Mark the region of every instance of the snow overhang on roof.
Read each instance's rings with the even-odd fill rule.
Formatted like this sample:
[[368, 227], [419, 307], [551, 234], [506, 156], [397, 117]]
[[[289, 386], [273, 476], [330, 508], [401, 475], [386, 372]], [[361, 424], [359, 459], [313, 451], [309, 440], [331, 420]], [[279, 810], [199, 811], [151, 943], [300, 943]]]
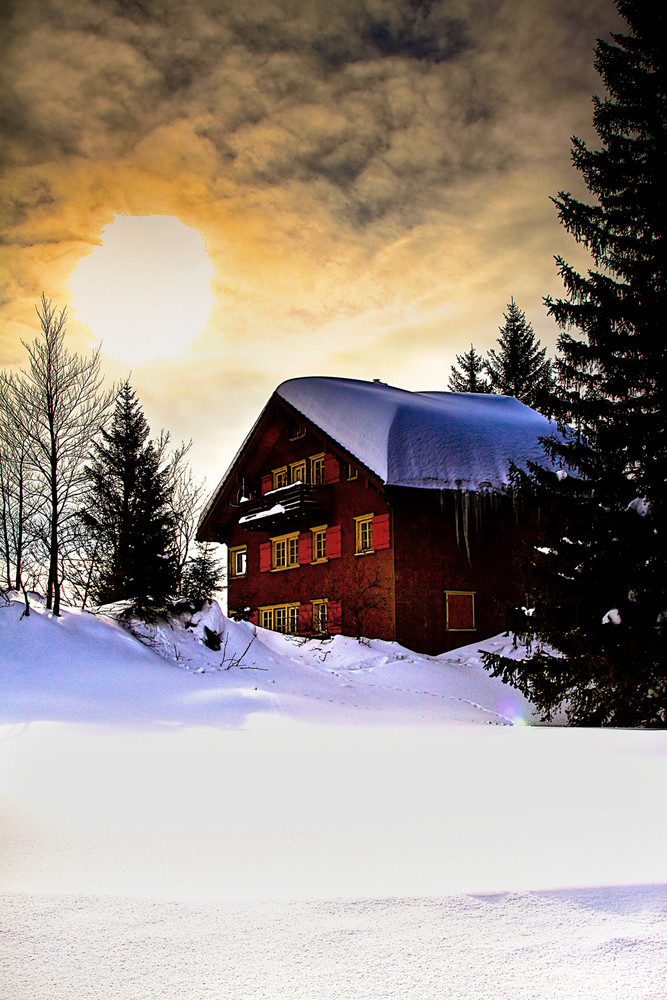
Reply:
[[556, 433], [555, 424], [513, 397], [485, 394], [438, 392], [412, 392], [377, 383], [326, 377], [310, 377], [285, 381], [275, 393], [389, 485], [429, 488], [474, 490], [500, 489], [507, 484], [510, 461], [523, 468], [532, 460], [550, 468], [539, 439]]

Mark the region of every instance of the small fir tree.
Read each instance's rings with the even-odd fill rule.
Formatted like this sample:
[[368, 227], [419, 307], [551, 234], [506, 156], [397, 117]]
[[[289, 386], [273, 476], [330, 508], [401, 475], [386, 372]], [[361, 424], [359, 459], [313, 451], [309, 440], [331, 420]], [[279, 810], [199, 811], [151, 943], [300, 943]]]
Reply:
[[540, 341], [536, 339], [532, 326], [526, 320], [525, 313], [521, 311], [512, 298], [504, 315], [505, 325], [499, 328], [498, 350], [490, 348], [484, 366], [489, 378], [490, 390], [495, 393], [513, 396], [526, 404], [543, 412], [549, 408], [549, 400], [553, 384], [552, 367], [550, 360], [546, 356], [546, 348], [541, 348]]
[[212, 599], [222, 583], [222, 567], [220, 561], [216, 558], [215, 547], [212, 543], [198, 543], [195, 555], [189, 558], [185, 564], [183, 575], [182, 593], [185, 598], [199, 604]]
[[458, 368], [456, 365], [451, 366], [451, 372], [448, 384], [449, 389], [454, 392], [489, 393], [491, 390], [484, 376], [486, 368], [484, 360], [475, 350], [471, 343], [470, 351], [456, 356]]
[[588, 248], [598, 269], [583, 276], [557, 257], [568, 298], [546, 302], [563, 329], [560, 339], [558, 419], [563, 438], [550, 441], [551, 455], [576, 474], [560, 480], [535, 468], [532, 478], [518, 482], [519, 489], [540, 512], [541, 544], [531, 548], [524, 564], [530, 608], [512, 612], [508, 625], [530, 645], [527, 657], [519, 662], [487, 654], [486, 665], [528, 695], [547, 716], [564, 703], [572, 723], [663, 726], [667, 720], [667, 410], [667, 282], [665, 272], [664, 182], [667, 154], [667, 105], [664, 36], [667, 17], [663, 9], [633, 0], [618, 0], [617, 7], [631, 31], [598, 41], [596, 67], [606, 86], [607, 98], [594, 98], [594, 123], [602, 148], [591, 151], [581, 139], [573, 139], [573, 159], [595, 200], [588, 205], [563, 192], [555, 201], [563, 225]]
[[127, 380], [118, 392], [110, 429], [102, 432], [102, 441], [94, 444], [91, 463], [87, 468], [91, 491], [91, 504], [84, 516], [98, 545], [98, 566], [93, 587], [94, 596], [101, 604], [130, 599], [135, 610], [146, 611], [163, 606], [174, 587], [174, 570], [171, 555], [174, 528], [168, 468], [163, 460], [164, 439], [156, 444], [149, 439], [149, 428], [140, 405]]

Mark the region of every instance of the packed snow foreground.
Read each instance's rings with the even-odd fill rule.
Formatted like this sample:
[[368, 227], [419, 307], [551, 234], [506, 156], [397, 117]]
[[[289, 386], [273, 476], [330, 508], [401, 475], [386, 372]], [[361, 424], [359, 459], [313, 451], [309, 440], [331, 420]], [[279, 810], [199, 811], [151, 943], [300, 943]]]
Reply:
[[[143, 643], [108, 616], [70, 611], [55, 619], [37, 602], [26, 619], [19, 599], [0, 607], [0, 921], [0, 978], [6, 1000], [175, 997], [441, 1000], [518, 1000], [659, 1000], [667, 980], [666, 733], [535, 726], [529, 703], [481, 669], [477, 644], [437, 657], [420, 656], [393, 643], [345, 638], [309, 642], [226, 620], [217, 605], [151, 626], [134, 623]], [[501, 635], [482, 646], [512, 645]]]

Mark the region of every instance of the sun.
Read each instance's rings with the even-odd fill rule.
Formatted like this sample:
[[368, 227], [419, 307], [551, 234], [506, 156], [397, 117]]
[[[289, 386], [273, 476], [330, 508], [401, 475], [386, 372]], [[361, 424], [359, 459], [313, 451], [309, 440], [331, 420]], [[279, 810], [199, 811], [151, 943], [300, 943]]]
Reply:
[[122, 361], [141, 362], [184, 353], [195, 338], [203, 331], [212, 307], [211, 282], [214, 270], [200, 233], [171, 216], [118, 216], [102, 230], [101, 244], [80, 262], [71, 277], [71, 302], [77, 317], [89, 326], [95, 338], [101, 340], [103, 352]]

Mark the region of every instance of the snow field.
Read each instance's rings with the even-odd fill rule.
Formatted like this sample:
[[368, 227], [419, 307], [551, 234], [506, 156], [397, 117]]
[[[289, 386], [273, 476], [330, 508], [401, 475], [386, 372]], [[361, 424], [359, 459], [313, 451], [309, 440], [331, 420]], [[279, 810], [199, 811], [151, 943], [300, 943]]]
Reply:
[[[200, 616], [148, 629], [149, 650], [109, 620], [70, 611], [55, 621], [38, 606], [27, 620], [16, 605], [0, 609], [0, 972], [3, 1000], [181, 997], [252, 998], [492, 1000], [665, 1000], [667, 942], [667, 733], [532, 727], [530, 705], [481, 670], [477, 645], [435, 658], [419, 656], [394, 644], [337, 639], [327, 643], [306, 643], [225, 620], [216, 605]], [[204, 625], [222, 635], [220, 651], [204, 646]]]
[[1, 899], [6, 920], [5, 943], [5, 1000], [47, 997], [51, 1000], [170, 1000], [184, 996], [215, 1000], [420, 1000], [445, 997], [450, 1000], [663, 1000], [667, 969], [667, 917], [657, 889], [646, 887], [640, 889], [578, 890], [490, 896], [316, 901], [233, 901], [193, 904], [184, 901], [87, 896], [11, 896]]

